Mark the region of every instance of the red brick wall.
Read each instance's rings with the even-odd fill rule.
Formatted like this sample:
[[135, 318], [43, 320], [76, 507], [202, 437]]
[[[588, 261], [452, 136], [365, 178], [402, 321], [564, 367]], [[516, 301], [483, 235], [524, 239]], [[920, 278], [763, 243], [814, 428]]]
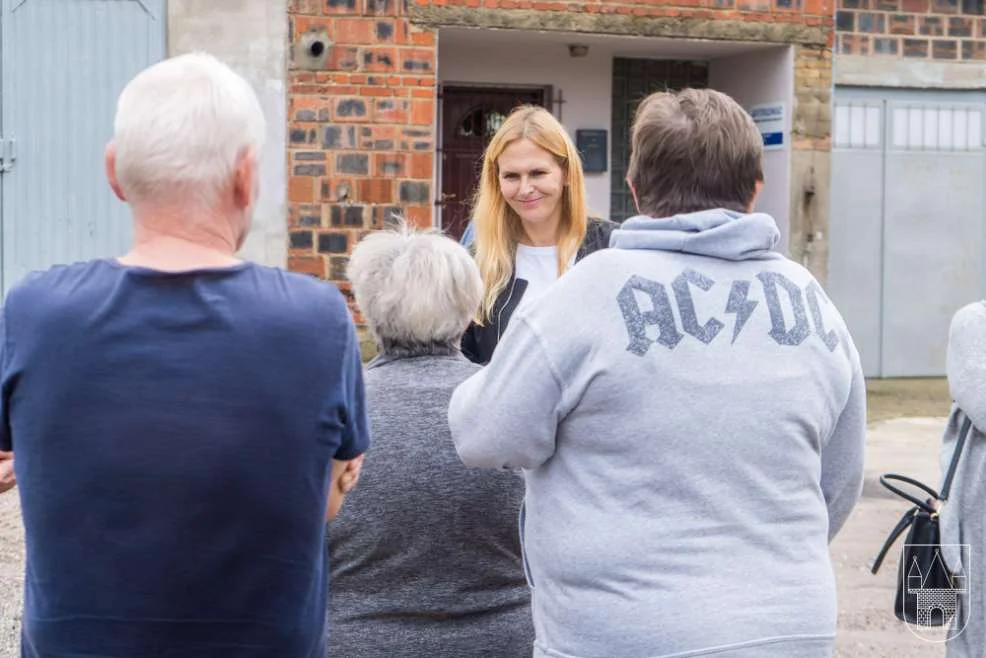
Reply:
[[839, 0], [836, 22], [837, 35], [836, 52], [842, 54], [872, 56], [885, 56], [948, 61], [986, 61], [986, 20], [983, 16], [984, 6], [983, 0]]
[[289, 0], [290, 39], [296, 44], [307, 33], [324, 33], [332, 45], [322, 69], [301, 70], [293, 60], [289, 76], [289, 268], [342, 283], [348, 252], [365, 231], [378, 227], [389, 213], [400, 212], [418, 224], [430, 225], [434, 198], [432, 183], [436, 143], [436, 37], [433, 29], [416, 26], [409, 16], [415, 8], [464, 8], [554, 12], [561, 14], [619, 14], [643, 17], [671, 17], [816, 26], [827, 31], [832, 26], [833, 0], [585, 0], [576, 2], [508, 0]]

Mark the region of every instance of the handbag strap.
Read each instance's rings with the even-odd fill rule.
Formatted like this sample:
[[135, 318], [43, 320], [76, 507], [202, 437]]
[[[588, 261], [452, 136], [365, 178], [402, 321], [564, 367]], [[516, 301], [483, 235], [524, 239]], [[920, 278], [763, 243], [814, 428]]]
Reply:
[[883, 486], [911, 502], [915, 503], [916, 507], [909, 510], [905, 513], [895, 528], [891, 532], [871, 567], [871, 573], [876, 574], [889, 550], [898, 538], [914, 521], [916, 515], [921, 509], [930, 514], [936, 514], [936, 510], [925, 502], [910, 495], [890, 484], [887, 480], [894, 480], [903, 482], [919, 488], [942, 502], [947, 501], [959, 460], [972, 426], [971, 421], [968, 417], [963, 415], [963, 421], [952, 457], [942, 485], [941, 493], [937, 494], [930, 488], [916, 480], [902, 475], [891, 473], [881, 476], [880, 481]]
[[963, 414], [963, 422], [953, 454], [939, 497], [940, 501], [947, 501], [948, 499], [951, 486], [960, 456], [962, 452], [968, 436], [971, 430], [971, 420]]
[[910, 508], [903, 516], [897, 525], [891, 532], [871, 566], [871, 573], [876, 574], [879, 570], [887, 554], [900, 535], [914, 522], [915, 515], [918, 511], [914, 508]]

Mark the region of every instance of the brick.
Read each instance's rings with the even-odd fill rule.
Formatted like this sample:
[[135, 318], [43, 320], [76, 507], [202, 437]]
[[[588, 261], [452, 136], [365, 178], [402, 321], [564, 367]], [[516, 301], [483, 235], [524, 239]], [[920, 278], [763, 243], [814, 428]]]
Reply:
[[348, 234], [345, 232], [323, 232], [318, 235], [318, 252], [325, 253], [344, 254], [348, 252]]
[[402, 124], [407, 123], [409, 117], [410, 101], [389, 98], [377, 99], [373, 101], [374, 105], [373, 116], [374, 120], [378, 122], [397, 123]]
[[311, 256], [289, 255], [288, 260], [288, 269], [294, 272], [311, 275], [320, 278], [324, 278], [326, 273], [326, 262], [324, 258], [320, 256]]
[[348, 174], [365, 175], [369, 173], [369, 155], [362, 153], [342, 153], [337, 156], [336, 163], [336, 172], [343, 174]]
[[288, 213], [288, 227], [317, 227], [321, 225], [321, 209], [319, 205], [315, 204], [308, 204], [298, 203], [291, 206]]
[[361, 128], [360, 135], [360, 148], [365, 150], [388, 151], [394, 151], [397, 137], [397, 128], [394, 126], [377, 126], [365, 126]]
[[330, 207], [330, 222], [332, 227], [354, 227], [361, 228], [365, 225], [366, 206], [362, 205], [334, 205]]
[[289, 249], [310, 250], [314, 247], [314, 236], [312, 231], [308, 230], [299, 230], [289, 232]]
[[931, 10], [933, 13], [952, 14], [958, 13], [959, 5], [959, 0], [931, 0]]
[[330, 19], [315, 15], [290, 15], [288, 25], [291, 39], [295, 40], [303, 34], [312, 33], [319, 33], [332, 34], [332, 23]]
[[294, 176], [323, 176], [327, 174], [325, 164], [300, 164], [294, 166], [293, 173]]
[[338, 44], [364, 44], [368, 45], [375, 43], [375, 20], [361, 18], [355, 19], [340, 18], [335, 20], [335, 39]]
[[356, 129], [353, 125], [345, 126], [328, 125], [323, 128], [322, 139], [322, 147], [326, 149], [349, 149], [357, 147]]
[[384, 228], [388, 223], [393, 221], [396, 217], [404, 217], [405, 212], [403, 207], [390, 205], [392, 206], [377, 206], [373, 208], [371, 216], [372, 220], [372, 228], [377, 229]]
[[945, 36], [945, 27], [942, 18], [938, 16], [927, 16], [925, 17], [921, 17], [919, 23], [919, 34], [926, 36]]
[[412, 102], [411, 123], [415, 125], [432, 125], [435, 120], [435, 103], [431, 100], [416, 100]]
[[322, 10], [326, 15], [341, 14], [356, 14], [358, 9], [358, 4], [357, 0], [323, 0]]
[[[417, 46], [426, 46], [433, 47], [436, 43], [436, 33], [432, 31], [423, 31], [410, 34], [410, 43]], [[732, 4], [733, 0], [724, 0]]]
[[367, 15], [395, 15], [398, 11], [399, 7], [397, 3], [402, 2], [402, 0], [365, 0], [364, 11]]
[[355, 46], [337, 45], [333, 45], [330, 50], [329, 56], [327, 60], [327, 68], [338, 71], [356, 71], [360, 69], [361, 60], [363, 56], [360, 48]]
[[434, 62], [436, 54], [434, 49], [403, 48], [400, 53], [400, 71], [407, 73], [421, 73], [434, 71]]
[[372, 204], [381, 203], [390, 203], [394, 201], [394, 181], [391, 179], [371, 179], [357, 181], [357, 198], [359, 202]]
[[434, 161], [433, 154], [413, 154], [408, 156], [409, 164], [408, 176], [415, 179], [432, 179], [434, 171]]
[[952, 37], [971, 37], [975, 28], [975, 23], [974, 19], [963, 17], [952, 17], [948, 19], [948, 35]]
[[366, 49], [363, 54], [363, 70], [370, 72], [392, 72], [397, 70], [398, 64], [398, 58], [397, 49], [392, 47]]
[[321, 0], [288, 0], [287, 10], [289, 14], [304, 14], [315, 15], [319, 13], [321, 2]]
[[289, 143], [294, 146], [313, 144], [317, 142], [317, 129], [313, 126], [292, 126], [289, 131]]
[[402, 181], [399, 186], [399, 199], [402, 203], [415, 204], [420, 204], [427, 203], [430, 199], [430, 184], [423, 182]]
[[866, 33], [881, 34], [886, 32], [886, 15], [881, 13], [873, 13], [867, 12], [857, 14], [857, 28], [859, 32]]
[[329, 263], [329, 276], [330, 280], [342, 280], [346, 279], [346, 271], [348, 264], [348, 257], [342, 256], [333, 256], [328, 259]]
[[372, 174], [375, 176], [383, 176], [396, 177], [405, 175], [405, 164], [406, 156], [399, 154], [389, 154], [375, 154], [373, 157], [373, 169]]
[[949, 60], [958, 58], [958, 41], [949, 39], [943, 40], [937, 39], [932, 41], [932, 58], [940, 60]]
[[288, 201], [298, 203], [309, 203], [313, 202], [315, 198], [314, 183], [312, 178], [305, 176], [291, 176], [288, 181]]
[[295, 161], [304, 161], [308, 162], [310, 161], [314, 162], [323, 161], [326, 159], [326, 154], [321, 151], [303, 151], [299, 152], [294, 152], [293, 155]]
[[375, 42], [380, 43], [389, 43], [395, 41], [396, 30], [394, 21], [390, 20], [378, 20], [374, 22]]
[[406, 209], [405, 216], [409, 223], [420, 228], [429, 228], [433, 226], [432, 215], [432, 208], [428, 206], [411, 206]]
[[337, 121], [354, 120], [361, 120], [367, 116], [367, 105], [364, 100], [357, 98], [342, 98], [337, 100], [333, 115]]
[[877, 54], [886, 55], [899, 55], [899, 38], [873, 38], [873, 52]]
[[904, 57], [923, 58], [928, 57], [929, 51], [929, 41], [925, 39], [920, 39], [906, 38], [902, 40], [902, 49]]
[[[312, 122], [316, 121], [321, 122], [329, 121], [331, 117], [332, 98], [324, 96], [307, 96], [295, 95], [290, 98], [289, 107], [289, 113], [295, 122]], [[334, 89], [335, 94], [341, 93]]]
[[961, 51], [961, 56], [963, 60], [978, 61], [986, 60], [986, 42], [979, 40], [966, 40], [962, 42]]
[[849, 34], [839, 34], [839, 52], [851, 55], [870, 55], [870, 42], [868, 36]]
[[927, 13], [930, 8], [930, 0], [901, 0], [901, 11], [909, 13]]
[[888, 33], [896, 35], [915, 35], [915, 17], [910, 15], [902, 14], [894, 14], [889, 16], [889, 26]]

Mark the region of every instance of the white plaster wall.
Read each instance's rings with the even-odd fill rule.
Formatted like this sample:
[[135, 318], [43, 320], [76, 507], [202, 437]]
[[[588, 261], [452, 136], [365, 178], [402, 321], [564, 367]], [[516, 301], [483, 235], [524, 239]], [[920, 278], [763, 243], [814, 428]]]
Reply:
[[[745, 106], [763, 102], [784, 101], [787, 105], [787, 132], [789, 136], [794, 88], [793, 49], [789, 47], [768, 47], [719, 42], [593, 37], [588, 55], [582, 58], [570, 58], [566, 40], [575, 43], [590, 41], [584, 36], [571, 35], [567, 40], [553, 35], [550, 40], [541, 35], [510, 36], [504, 32], [487, 34], [439, 36], [439, 58], [438, 75], [440, 83], [554, 86], [555, 94], [562, 92], [566, 103], [551, 107], [573, 137], [578, 129], [604, 128], [611, 135], [612, 61], [614, 57], [644, 57], [710, 60], [710, 85], [731, 95]], [[757, 208], [771, 214], [777, 221], [782, 233], [780, 246], [786, 250], [789, 221], [790, 177], [790, 143], [781, 151], [768, 153], [765, 160], [766, 183]], [[609, 217], [611, 173], [586, 175], [586, 186], [590, 211], [598, 216]]]
[[[561, 43], [516, 43], [507, 48], [498, 48], [494, 54], [485, 49], [468, 49], [455, 44], [443, 47], [440, 36], [438, 80], [444, 83], [554, 86], [554, 94], [562, 93], [566, 102], [551, 108], [556, 117], [560, 116], [562, 122], [574, 140], [576, 129], [604, 129], [609, 133], [611, 125], [611, 102], [612, 50], [594, 45], [585, 58], [570, 58], [567, 46]], [[608, 219], [610, 199], [610, 170], [602, 174], [586, 174], [586, 187], [590, 214]]]
[[168, 55], [173, 56], [189, 52], [205, 51], [221, 59], [250, 82], [258, 95], [267, 120], [267, 137], [260, 165], [260, 194], [250, 235], [240, 253], [241, 257], [270, 266], [285, 267], [287, 259], [286, 177], [287, 119], [287, 63], [288, 27], [286, 0], [168, 0]]
[[793, 47], [783, 46], [711, 60], [709, 86], [728, 94], [746, 108], [760, 103], [785, 102], [785, 143], [783, 149], [766, 151], [764, 158], [765, 185], [758, 200], [756, 210], [769, 214], [775, 219], [781, 232], [781, 239], [778, 246], [785, 254], [788, 250], [791, 183], [791, 128], [794, 93], [794, 58]]

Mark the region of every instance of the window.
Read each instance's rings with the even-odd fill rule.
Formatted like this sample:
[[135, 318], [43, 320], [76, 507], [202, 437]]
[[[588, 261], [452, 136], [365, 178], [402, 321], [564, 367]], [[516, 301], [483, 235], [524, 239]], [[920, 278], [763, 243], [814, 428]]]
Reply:
[[836, 105], [833, 124], [833, 146], [837, 148], [858, 149], [866, 149], [879, 148], [881, 144], [882, 118], [882, 110], [880, 106], [852, 102]]
[[892, 122], [893, 122], [892, 143], [895, 148], [908, 150], [961, 151], [979, 150], [983, 148], [982, 111], [976, 107], [915, 105], [907, 107], [897, 107], [893, 109]]
[[507, 117], [503, 113], [485, 108], [481, 107], [468, 112], [460, 123], [457, 130], [458, 135], [464, 137], [476, 137], [489, 138], [498, 130]]

